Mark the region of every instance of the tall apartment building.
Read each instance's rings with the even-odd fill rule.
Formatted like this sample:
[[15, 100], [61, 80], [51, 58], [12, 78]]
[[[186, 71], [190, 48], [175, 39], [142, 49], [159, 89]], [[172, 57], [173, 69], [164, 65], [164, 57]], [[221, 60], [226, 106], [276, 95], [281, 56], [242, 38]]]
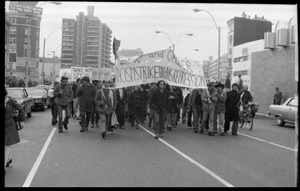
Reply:
[[106, 24], [101, 22], [98, 18], [93, 16], [94, 14], [94, 6], [87, 6], [88, 15], [86, 17], [82, 11], [75, 17], [77, 19], [63, 18], [62, 23], [62, 39], [61, 58], [62, 68], [68, 68], [72, 66], [95, 67], [111, 67], [110, 61], [111, 41], [111, 36], [112, 32]]
[[[224, 82], [226, 77], [228, 64], [228, 59], [227, 54], [220, 56], [220, 65], [219, 69], [220, 73], [220, 81], [223, 82]], [[217, 74], [218, 68], [218, 59], [215, 60], [208, 63], [208, 77], [214, 81], [217, 81], [218, 77], [218, 72]]]
[[227, 22], [228, 28], [228, 71], [231, 75], [232, 73], [232, 63], [234, 62], [233, 53], [233, 47], [249, 42], [264, 39], [264, 33], [267, 32], [271, 32], [272, 28], [272, 23], [264, 18], [262, 15], [262, 17], [258, 17], [256, 16], [252, 19], [247, 15], [243, 12], [242, 17], [235, 17], [231, 19]]
[[10, 29], [9, 31], [10, 23], [9, 21], [6, 16], [5, 21], [5, 76], [7, 76], [11, 74], [11, 68], [9, 62], [9, 54], [8, 49], [9, 35]]
[[39, 12], [34, 12], [28, 13], [23, 10], [11, 10], [11, 12], [6, 12], [5, 16], [10, 23], [9, 32], [9, 36], [7, 49], [8, 53], [12, 55], [16, 55], [15, 61], [9, 61], [10, 69], [10, 75], [14, 75], [18, 78], [24, 78], [27, 58], [28, 53], [28, 74], [30, 79], [35, 79], [39, 80], [39, 76], [37, 68], [39, 60], [39, 50], [40, 32], [41, 12], [41, 8], [34, 7], [39, 2], [10, 2], [10, 8], [16, 5], [21, 6], [26, 6], [33, 7]]
[[139, 56], [144, 54], [142, 50], [140, 49], [142, 48], [139, 48], [135, 49], [123, 49], [119, 51], [118, 50], [118, 55], [121, 56], [128, 57]]

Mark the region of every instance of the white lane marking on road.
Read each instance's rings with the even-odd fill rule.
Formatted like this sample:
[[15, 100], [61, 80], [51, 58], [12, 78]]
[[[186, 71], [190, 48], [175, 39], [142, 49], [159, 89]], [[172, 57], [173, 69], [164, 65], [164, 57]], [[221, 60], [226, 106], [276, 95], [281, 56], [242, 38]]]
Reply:
[[29, 187], [36, 173], [37, 169], [38, 169], [41, 162], [47, 149], [54, 134], [57, 128], [55, 126], [51, 132], [47, 139], [47, 140], [40, 153], [32, 168], [25, 181], [22, 187]]
[[258, 138], [248, 135], [238, 132], [238, 134], [245, 136], [250, 138], [255, 139], [259, 141], [260, 141], [274, 145], [282, 148], [290, 150], [296, 152], [296, 149], [291, 148], [280, 145], [272, 142], [268, 141]]
[[[169, 147], [182, 156], [188, 160], [201, 169], [219, 181], [225, 185], [225, 186], [230, 187], [234, 187], [234, 186], [211, 171], [196, 161], [185, 154], [168, 143], [164, 140], [160, 138], [159, 137], [159, 141], [160, 141]], [[155, 136], [152, 132], [143, 127], [144, 126], [139, 125], [140, 127], [153, 136]]]

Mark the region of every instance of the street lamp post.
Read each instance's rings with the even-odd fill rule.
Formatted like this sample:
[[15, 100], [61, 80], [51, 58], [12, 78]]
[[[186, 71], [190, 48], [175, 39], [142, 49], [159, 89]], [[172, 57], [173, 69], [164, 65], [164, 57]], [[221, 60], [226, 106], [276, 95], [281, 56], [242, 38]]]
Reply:
[[42, 70], [42, 86], [44, 84], [44, 80], [45, 76], [44, 71], [44, 67], [45, 53], [45, 49], [46, 41], [56, 29], [61, 28], [63, 27], [56, 27], [56, 28], [52, 30], [52, 31], [47, 38], [44, 38], [43, 51], [43, 55]]
[[170, 41], [173, 51], [174, 55], [175, 53], [175, 48], [180, 38], [185, 35], [192, 36], [194, 35], [190, 33], [184, 33], [180, 35], [177, 39], [176, 43], [174, 44], [173, 44], [171, 39], [169, 35], [165, 32], [161, 31], [156, 31], [154, 32], [158, 34], [159, 33], [163, 33], [167, 35]]
[[48, 3], [57, 5], [61, 5], [63, 3], [59, 2], [45, 2], [41, 4], [37, 7], [40, 7], [45, 4]]
[[27, 36], [27, 46], [26, 57], [25, 72], [25, 77], [24, 84], [25, 82], [25, 87], [28, 87], [28, 82], [29, 74], [28, 76], [29, 62], [29, 55], [31, 52], [31, 46], [30, 48], [31, 44], [30, 40], [31, 32], [31, 26], [30, 28], [31, 22], [31, 18], [29, 15], [28, 19], [29, 17]]
[[55, 51], [51, 51], [53, 54], [53, 61], [52, 74], [52, 84], [54, 84], [55, 78], [56, 63], [55, 60]]
[[218, 32], [218, 57], [217, 72], [217, 80], [220, 81], [220, 74], [219, 76], [220, 71], [219, 73], [220, 67], [220, 38], [221, 28], [217, 26], [217, 25], [213, 16], [209, 11], [202, 9], [194, 9], [192, 10], [196, 13], [201, 11], [205, 11], [206, 12], [211, 16], [213, 20], [215, 25]]

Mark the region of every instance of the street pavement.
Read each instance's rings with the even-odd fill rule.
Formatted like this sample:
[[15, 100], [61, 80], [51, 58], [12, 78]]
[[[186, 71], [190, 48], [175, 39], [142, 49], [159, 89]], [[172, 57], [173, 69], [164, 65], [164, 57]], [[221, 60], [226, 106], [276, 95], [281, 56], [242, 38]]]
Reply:
[[5, 182], [5, 187], [20, 187], [24, 186], [35, 187], [228, 187], [296, 187], [296, 154], [295, 149], [296, 141], [294, 124], [281, 127], [277, 126], [275, 119], [257, 115], [254, 119], [254, 128], [250, 131], [239, 127], [238, 136], [233, 136], [229, 133], [225, 136], [208, 136], [206, 131], [204, 134], [195, 133], [184, 124], [180, 124], [172, 131], [166, 131], [161, 139], [154, 139], [153, 130], [144, 125], [137, 130], [126, 123], [125, 129], [117, 129], [115, 134], [109, 135], [104, 141], [101, 136], [101, 130], [97, 128], [89, 128], [89, 131], [81, 133], [78, 120], [70, 119], [69, 130], [62, 133], [57, 132], [57, 126], [51, 126], [51, 110], [47, 108], [45, 112], [38, 111], [32, 112], [32, 117], [25, 120], [26, 128], [20, 131], [21, 143], [14, 145], [11, 152], [13, 163], [6, 169]]

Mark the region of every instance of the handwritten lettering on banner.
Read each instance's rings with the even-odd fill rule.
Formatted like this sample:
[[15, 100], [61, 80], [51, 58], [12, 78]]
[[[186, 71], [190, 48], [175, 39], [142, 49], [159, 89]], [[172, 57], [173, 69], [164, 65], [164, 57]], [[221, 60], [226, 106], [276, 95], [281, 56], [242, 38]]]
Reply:
[[195, 61], [186, 59], [183, 59], [179, 58], [178, 60], [181, 66], [187, 70], [193, 73], [200, 74], [198, 75], [203, 75], [203, 70], [202, 65], [199, 61]]
[[155, 52], [139, 56], [130, 65], [126, 64], [116, 66], [115, 70], [116, 76], [116, 80], [115, 84], [117, 88], [132, 86], [148, 83], [156, 82], [159, 80], [164, 80], [172, 85], [183, 87], [196, 88], [206, 87], [206, 82], [203, 74], [197, 74], [190, 71], [182, 67], [177, 59], [174, 55], [171, 49], [167, 49]]
[[81, 78], [85, 76], [89, 77], [91, 81], [92, 79], [92, 70], [90, 68], [80, 67], [71, 67], [72, 73], [71, 81], [75, 81], [79, 78]]

